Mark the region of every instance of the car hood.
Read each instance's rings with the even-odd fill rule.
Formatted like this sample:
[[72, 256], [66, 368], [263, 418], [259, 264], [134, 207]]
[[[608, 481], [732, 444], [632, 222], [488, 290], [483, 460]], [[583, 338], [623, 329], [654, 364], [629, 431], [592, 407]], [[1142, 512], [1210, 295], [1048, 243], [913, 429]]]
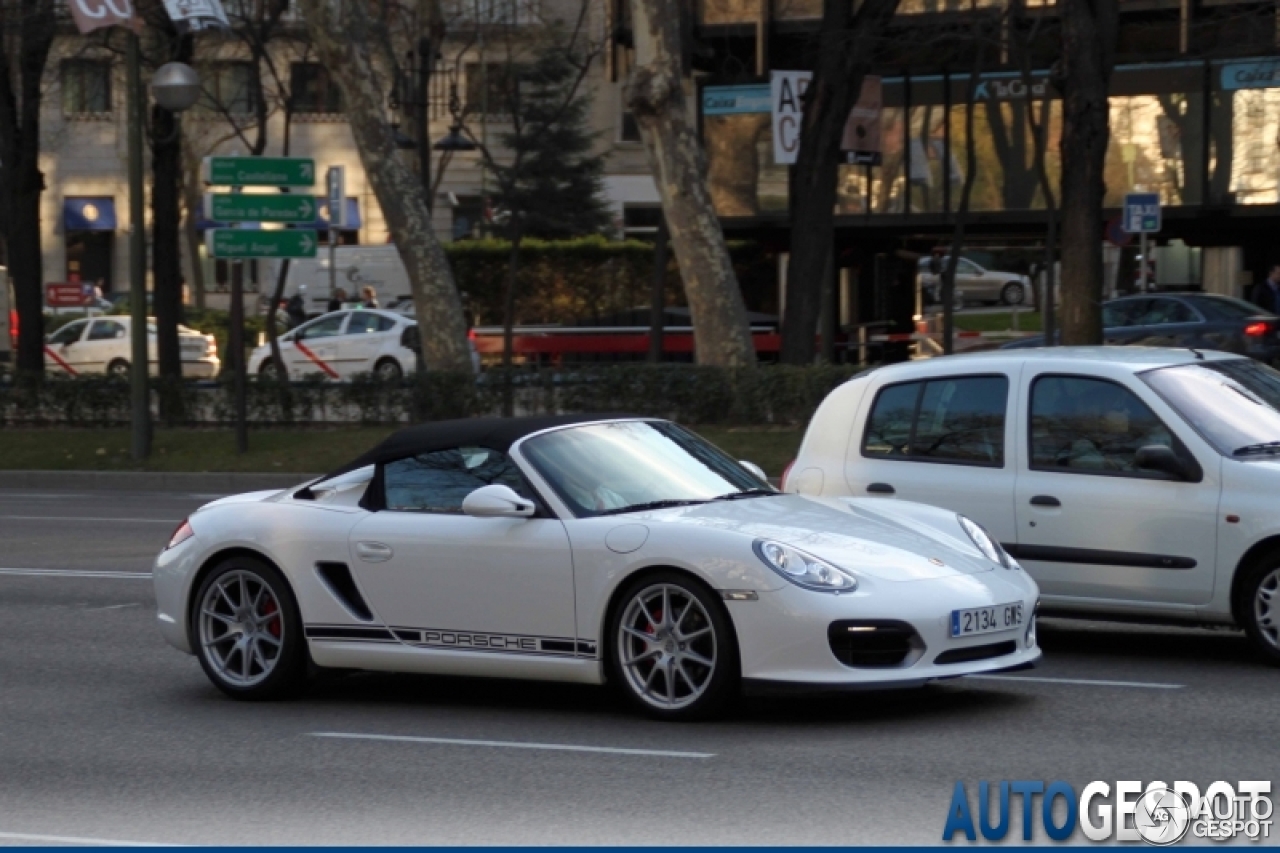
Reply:
[[647, 523], [696, 527], [734, 532], [755, 539], [774, 539], [869, 577], [890, 581], [912, 581], [976, 574], [993, 570], [995, 565], [983, 557], [961, 528], [955, 514], [918, 504], [886, 499], [824, 498], [785, 494], [726, 501], [655, 511], [638, 516]]

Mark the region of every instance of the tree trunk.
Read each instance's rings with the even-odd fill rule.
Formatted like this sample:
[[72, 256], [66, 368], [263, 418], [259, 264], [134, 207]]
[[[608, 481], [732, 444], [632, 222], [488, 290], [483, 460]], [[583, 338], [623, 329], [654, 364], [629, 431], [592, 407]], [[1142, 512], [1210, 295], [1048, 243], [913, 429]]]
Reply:
[[805, 94], [801, 138], [794, 171], [791, 196], [791, 255], [788, 267], [781, 359], [784, 363], [809, 364], [813, 359], [824, 272], [833, 251], [833, 222], [840, 145], [848, 115], [858, 99], [863, 79], [872, 63], [875, 45], [897, 8], [898, 0], [864, 0], [855, 13], [849, 0], [825, 0], [815, 69]]
[[205, 310], [205, 277], [200, 255], [200, 248], [203, 244], [197, 221], [203, 200], [202, 187], [198, 180], [194, 180], [190, 170], [185, 170], [182, 179], [182, 193], [184, 198], [185, 216], [183, 222], [183, 234], [186, 241], [192, 279], [190, 284], [195, 308], [199, 311]]
[[690, 118], [683, 87], [681, 31], [682, 0], [631, 0], [635, 33], [635, 66], [626, 97], [646, 145], [690, 310], [698, 364], [728, 367], [755, 367], [756, 357], [741, 293], [717, 215], [708, 190], [706, 162]]
[[1103, 232], [1102, 208], [1105, 194], [1104, 165], [1109, 136], [1108, 86], [1114, 61], [1118, 12], [1116, 0], [1061, 0], [1062, 51], [1058, 73], [1063, 94], [1063, 127], [1060, 145], [1062, 168], [1061, 230], [1062, 236], [1062, 309], [1060, 321], [1062, 343], [1068, 346], [1102, 343], [1101, 309], [1103, 274], [1102, 246]]
[[507, 275], [505, 285], [503, 316], [503, 356], [502, 360], [504, 389], [503, 402], [503, 417], [510, 417], [514, 416], [514, 387], [511, 372], [513, 351], [513, 331], [522, 234], [518, 226], [511, 236]]
[[434, 370], [473, 371], [461, 302], [447, 258], [433, 232], [424, 187], [416, 174], [401, 161], [384, 108], [386, 98], [385, 83], [372, 52], [384, 40], [376, 33], [365, 4], [328, 0], [301, 0], [301, 5], [319, 61], [331, 71], [340, 86], [346, 106], [346, 113], [365, 172], [381, 207], [410, 280], [426, 366]]
[[[8, 269], [14, 292], [14, 306], [19, 316], [19, 337], [15, 363], [18, 371], [39, 375], [44, 370], [43, 335], [43, 272], [40, 215], [40, 201], [45, 179], [39, 167], [40, 139], [41, 82], [56, 29], [53, 0], [22, 0], [0, 9], [0, 29], [18, 33], [18, 39], [0, 39], [0, 183], [4, 184], [6, 240]], [[16, 47], [17, 56], [9, 54], [10, 47]]]

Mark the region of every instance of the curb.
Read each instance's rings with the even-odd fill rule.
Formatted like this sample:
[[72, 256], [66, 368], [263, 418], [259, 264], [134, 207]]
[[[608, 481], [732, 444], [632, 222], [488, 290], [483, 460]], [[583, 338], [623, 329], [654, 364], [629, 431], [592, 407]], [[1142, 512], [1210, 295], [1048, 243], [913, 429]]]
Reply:
[[0, 472], [0, 489], [39, 489], [62, 490], [206, 492], [227, 494], [270, 489], [281, 489], [300, 484], [319, 475], [315, 474], [268, 472], [143, 472], [121, 471], [37, 471], [9, 470]]

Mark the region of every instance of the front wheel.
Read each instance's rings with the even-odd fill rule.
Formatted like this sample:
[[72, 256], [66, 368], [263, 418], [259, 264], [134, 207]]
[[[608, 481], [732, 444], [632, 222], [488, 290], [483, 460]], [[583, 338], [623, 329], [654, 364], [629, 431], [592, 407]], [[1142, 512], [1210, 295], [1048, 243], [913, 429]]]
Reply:
[[109, 376], [124, 378], [128, 378], [130, 374], [130, 363], [122, 359], [115, 359], [108, 365], [107, 372]]
[[1238, 603], [1237, 610], [1247, 634], [1254, 644], [1273, 665], [1280, 665], [1280, 555], [1273, 554], [1273, 559], [1267, 560], [1252, 569], [1244, 578], [1240, 588], [1241, 598]]
[[197, 656], [207, 676], [221, 691], [234, 698], [244, 700], [263, 700], [287, 698], [298, 693], [305, 684], [309, 662], [298, 607], [284, 577], [270, 563], [251, 557], [232, 557], [217, 565], [204, 580], [193, 600], [192, 624]]
[[630, 702], [654, 718], [674, 721], [703, 719], [716, 715], [739, 688], [739, 669], [736, 643], [723, 604], [699, 583], [677, 572], [663, 572], [638, 579], [623, 592], [610, 629], [609, 665], [612, 679], [619, 685]]
[[267, 358], [261, 365], [258, 371], [259, 377], [266, 381], [275, 381], [281, 378], [281, 373], [274, 359]]
[[1002, 288], [1001, 295], [1001, 301], [1005, 304], [1011, 306], [1017, 306], [1023, 304], [1026, 295], [1023, 287], [1020, 283], [1012, 282], [1007, 284]]

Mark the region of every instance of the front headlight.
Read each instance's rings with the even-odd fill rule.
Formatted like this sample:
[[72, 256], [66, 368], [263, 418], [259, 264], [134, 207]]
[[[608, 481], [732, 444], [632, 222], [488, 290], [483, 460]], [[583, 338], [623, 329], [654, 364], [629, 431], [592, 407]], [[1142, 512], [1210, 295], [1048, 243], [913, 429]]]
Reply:
[[766, 565], [794, 584], [810, 590], [836, 593], [856, 590], [857, 583], [854, 577], [833, 565], [785, 544], [770, 540], [756, 540], [753, 544], [754, 551]]
[[989, 560], [1006, 568], [1010, 568], [1010, 559], [1004, 550], [981, 525], [962, 515], [957, 515], [958, 521], [971, 540], [983, 555]]

